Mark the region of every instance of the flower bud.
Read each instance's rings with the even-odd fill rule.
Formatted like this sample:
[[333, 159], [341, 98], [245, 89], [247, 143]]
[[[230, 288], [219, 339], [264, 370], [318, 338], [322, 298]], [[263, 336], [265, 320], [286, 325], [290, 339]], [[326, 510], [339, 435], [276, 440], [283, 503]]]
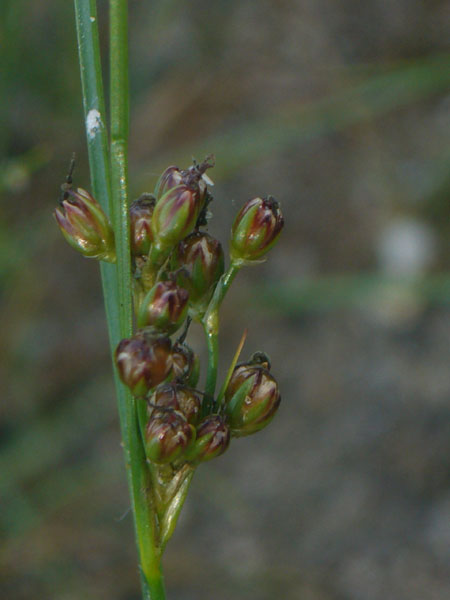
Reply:
[[157, 199], [161, 198], [168, 190], [179, 185], [183, 183], [183, 178], [182, 171], [176, 166], [169, 166], [161, 175], [156, 185], [155, 190], [155, 195]]
[[172, 409], [181, 413], [190, 424], [196, 424], [198, 420], [201, 407], [201, 400], [198, 394], [192, 389], [184, 385], [177, 383], [170, 383], [158, 386], [149, 399], [149, 414], [152, 415], [158, 413], [158, 409]]
[[197, 231], [192, 233], [179, 243], [172, 256], [172, 270], [180, 269], [177, 278], [178, 283], [189, 291], [189, 297], [190, 313], [193, 318], [201, 318], [207, 308], [216, 284], [224, 272], [224, 255], [221, 243], [207, 233]]
[[179, 185], [184, 184], [192, 189], [197, 191], [200, 202], [203, 205], [207, 190], [207, 184], [213, 185], [213, 183], [205, 174], [206, 170], [214, 166], [215, 162], [214, 156], [210, 155], [201, 163], [195, 163], [186, 170], [182, 170], [175, 166], [169, 166], [162, 174], [159, 179], [155, 188], [155, 195], [157, 199], [161, 198], [167, 191]]
[[153, 238], [151, 227], [152, 214], [155, 206], [156, 200], [151, 194], [144, 194], [130, 205], [130, 242], [132, 255], [137, 256], [141, 256], [148, 255]]
[[281, 401], [277, 382], [264, 366], [252, 364], [242, 364], [235, 368], [225, 393], [225, 401], [224, 405], [228, 423], [232, 434], [237, 437], [251, 434], [265, 427], [272, 419]]
[[175, 380], [182, 381], [192, 388], [195, 388], [198, 382], [200, 369], [200, 363], [198, 357], [187, 344], [176, 342], [173, 346], [172, 352], [173, 372]]
[[169, 280], [158, 282], [151, 288], [142, 301], [137, 318], [138, 326], [143, 327], [150, 326], [165, 333], [172, 334], [181, 326], [187, 315], [189, 294], [187, 290], [177, 286], [175, 282]]
[[190, 462], [198, 463], [213, 459], [225, 452], [229, 445], [230, 439], [230, 430], [224, 419], [219, 415], [209, 415], [203, 419], [197, 427], [196, 440], [186, 454], [185, 459]]
[[113, 231], [106, 215], [99, 204], [86, 190], [79, 188], [75, 191], [69, 188], [64, 195], [68, 197], [61, 202], [62, 209], [55, 209], [54, 215], [60, 229], [68, 243], [85, 256], [114, 263], [116, 259]]
[[124, 339], [118, 344], [115, 354], [115, 359], [119, 375], [123, 383], [129, 387], [135, 396], [143, 396], [150, 390], [162, 382], [170, 375], [172, 367], [171, 340], [168, 336], [140, 331], [129, 339]]
[[241, 209], [236, 218], [232, 227], [231, 243], [231, 259], [236, 263], [257, 260], [267, 253], [277, 240], [284, 224], [284, 220], [280, 210], [279, 205], [273, 197], [269, 196], [266, 198], [256, 198], [248, 201]]
[[182, 184], [168, 190], [158, 201], [153, 212], [152, 223], [152, 232], [157, 251], [164, 253], [169, 250], [185, 237], [194, 229], [201, 207], [197, 190], [186, 185]]
[[195, 430], [179, 412], [161, 411], [150, 418], [145, 430], [145, 452], [148, 460], [157, 464], [166, 464], [172, 462], [180, 457], [186, 450], [195, 438]]

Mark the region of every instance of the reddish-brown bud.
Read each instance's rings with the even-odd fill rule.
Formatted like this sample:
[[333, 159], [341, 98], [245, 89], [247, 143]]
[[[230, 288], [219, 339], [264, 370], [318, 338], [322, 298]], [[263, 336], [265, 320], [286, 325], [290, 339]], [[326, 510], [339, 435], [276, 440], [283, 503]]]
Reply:
[[153, 240], [151, 225], [152, 216], [156, 200], [151, 194], [144, 194], [130, 205], [130, 239], [131, 251], [134, 256], [143, 256], [149, 253], [151, 244]]
[[241, 263], [249, 261], [258, 260], [267, 253], [277, 240], [280, 234], [284, 224], [284, 220], [280, 210], [279, 205], [273, 197], [269, 196], [266, 198], [257, 198], [250, 200], [242, 207], [235, 220], [232, 228], [231, 243], [231, 259], [236, 263]]
[[195, 438], [195, 430], [180, 413], [173, 411], [160, 411], [150, 418], [145, 431], [145, 451], [148, 460], [157, 464], [166, 464], [174, 461], [180, 458]]
[[188, 291], [180, 287], [172, 280], [157, 282], [149, 291], [144, 298], [141, 304], [137, 320], [139, 328], [149, 326], [161, 331], [172, 334], [181, 326], [187, 315], [189, 294]]
[[108, 219], [100, 205], [86, 190], [79, 188], [75, 191], [71, 189], [66, 190], [66, 198], [61, 202], [62, 210], [56, 208], [54, 215], [60, 229], [68, 243], [74, 248], [87, 257], [114, 263], [116, 259], [114, 240], [114, 234]]
[[180, 269], [177, 276], [177, 282], [189, 291], [189, 297], [190, 313], [193, 318], [198, 319], [202, 317], [208, 305], [215, 287], [218, 281], [224, 272], [224, 255], [221, 243], [207, 233], [197, 231], [192, 233], [179, 243], [172, 256], [172, 267], [173, 271]]
[[266, 426], [272, 419], [281, 401], [277, 382], [265, 366], [254, 364], [241, 364], [235, 368], [225, 393], [225, 411], [232, 435], [237, 436], [244, 436], [255, 432]]
[[166, 336], [142, 331], [127, 339], [123, 339], [117, 347], [115, 354], [116, 365], [122, 382], [129, 387], [135, 396], [144, 396], [150, 390], [165, 380], [171, 374], [172, 366], [171, 339]]
[[177, 383], [171, 383], [158, 386], [149, 399], [149, 414], [152, 415], [159, 413], [158, 409], [171, 409], [180, 412], [190, 424], [196, 424], [199, 417], [201, 406], [201, 400], [197, 392], [187, 386]]
[[161, 175], [155, 187], [155, 195], [157, 199], [161, 198], [167, 191], [182, 184], [186, 185], [198, 193], [198, 198], [202, 205], [205, 198], [207, 190], [207, 184], [213, 185], [213, 183], [206, 175], [206, 170], [213, 167], [215, 163], [214, 156], [210, 155], [201, 163], [196, 163], [184, 171], [175, 166], [169, 166]]
[[229, 445], [230, 439], [230, 430], [224, 419], [219, 415], [209, 415], [203, 419], [197, 427], [196, 439], [195, 442], [188, 451], [185, 457], [187, 461], [195, 463], [203, 462], [214, 458], [225, 452]]
[[168, 190], [179, 185], [183, 183], [183, 178], [182, 171], [176, 166], [171, 166], [167, 167], [160, 177], [156, 185], [155, 190], [155, 195], [157, 199], [161, 198]]
[[200, 369], [200, 365], [198, 357], [187, 344], [176, 342], [173, 346], [172, 353], [173, 371], [173, 375], [176, 380], [184, 382], [192, 388], [195, 388], [198, 382]]

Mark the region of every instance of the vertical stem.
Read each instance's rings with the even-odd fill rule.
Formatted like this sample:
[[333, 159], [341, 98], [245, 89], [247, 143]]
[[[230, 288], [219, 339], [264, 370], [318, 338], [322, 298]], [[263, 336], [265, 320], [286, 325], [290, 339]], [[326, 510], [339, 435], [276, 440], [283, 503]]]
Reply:
[[[213, 402], [217, 379], [218, 361], [218, 317], [217, 320], [217, 332], [212, 320], [211, 318], [208, 323], [203, 322], [207, 346], [208, 356], [207, 374], [206, 377], [204, 402], [206, 406], [206, 412], [209, 413]], [[217, 313], [213, 316], [217, 317]]]
[[[115, 228], [118, 260], [116, 265], [100, 263], [111, 351], [113, 352], [121, 338], [131, 333], [131, 275], [128, 246], [127, 174], [128, 102], [126, 2], [111, 2], [111, 18], [112, 65], [113, 97], [111, 103], [113, 116], [112, 123], [111, 166], [108, 147], [97, 21], [96, 0], [74, 0], [85, 119], [92, 188], [94, 195], [113, 221]], [[136, 414], [135, 402], [120, 381], [116, 369], [114, 373], [127, 474], [140, 557], [144, 600], [166, 600], [160, 568], [160, 553], [157, 543], [154, 511], [149, 494], [149, 482]]]
[[217, 285], [207, 310], [203, 318], [202, 323], [205, 333], [208, 351], [208, 363], [205, 390], [205, 398], [208, 408], [211, 408], [215, 391], [217, 378], [218, 358], [219, 308], [234, 278], [239, 270], [239, 266], [232, 263], [229, 268], [219, 281]]
[[[109, 5], [110, 29], [110, 76], [111, 144], [110, 148], [111, 166], [111, 187], [114, 210], [113, 214], [116, 238], [119, 314], [121, 337], [128, 337], [132, 331], [132, 283], [129, 234], [128, 180], [129, 85], [128, 80], [128, 0], [110, 0]], [[136, 404], [129, 391], [122, 387], [126, 400], [126, 420], [127, 424], [125, 445], [128, 450], [128, 460], [131, 482], [131, 493], [141, 564], [144, 597], [153, 600], [165, 600], [163, 580], [160, 565], [161, 554], [158, 545], [158, 536], [155, 513], [151, 493], [151, 484], [140, 433]]]

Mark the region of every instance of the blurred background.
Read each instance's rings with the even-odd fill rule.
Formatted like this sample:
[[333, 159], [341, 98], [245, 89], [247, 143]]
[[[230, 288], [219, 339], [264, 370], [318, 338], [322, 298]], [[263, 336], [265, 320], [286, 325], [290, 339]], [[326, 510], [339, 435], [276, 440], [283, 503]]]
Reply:
[[[266, 263], [240, 273], [222, 309], [221, 372], [225, 371], [245, 327], [250, 328], [243, 357], [258, 349], [268, 351], [284, 398], [274, 424], [257, 435], [235, 441], [225, 456], [198, 469], [178, 527], [164, 560], [169, 598], [176, 600], [282, 599], [289, 600], [443, 600], [450, 597], [450, 350], [449, 198], [450, 194], [450, 4], [444, 0], [259, 0], [174, 1], [130, 2], [131, 119], [130, 176], [133, 197], [152, 189], [159, 173], [170, 163], [184, 167], [215, 152], [213, 219], [209, 230], [226, 245], [233, 216], [247, 198], [271, 193], [281, 202], [287, 226]], [[2, 0], [0, 7], [0, 216], [1, 390], [0, 440], [1, 506], [0, 597], [10, 600], [81, 599], [139, 600], [136, 556], [122, 456], [97, 263], [80, 258], [64, 241], [51, 216], [73, 151], [78, 155], [75, 184], [89, 188], [72, 2]], [[103, 49], [107, 49], [107, 2], [98, 2]], [[188, 342], [203, 354], [202, 331], [193, 326]]]

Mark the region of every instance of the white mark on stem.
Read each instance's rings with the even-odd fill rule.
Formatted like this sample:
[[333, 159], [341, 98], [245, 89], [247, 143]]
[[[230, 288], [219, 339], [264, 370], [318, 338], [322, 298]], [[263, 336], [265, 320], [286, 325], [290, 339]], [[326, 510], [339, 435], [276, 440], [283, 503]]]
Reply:
[[97, 109], [91, 109], [88, 114], [86, 118], [86, 124], [87, 134], [89, 139], [93, 139], [101, 127], [102, 126], [101, 115]]
[[91, 15], [90, 20], [93, 24], [94, 23], [96, 19], [94, 18], [96, 17], [92, 16]]

